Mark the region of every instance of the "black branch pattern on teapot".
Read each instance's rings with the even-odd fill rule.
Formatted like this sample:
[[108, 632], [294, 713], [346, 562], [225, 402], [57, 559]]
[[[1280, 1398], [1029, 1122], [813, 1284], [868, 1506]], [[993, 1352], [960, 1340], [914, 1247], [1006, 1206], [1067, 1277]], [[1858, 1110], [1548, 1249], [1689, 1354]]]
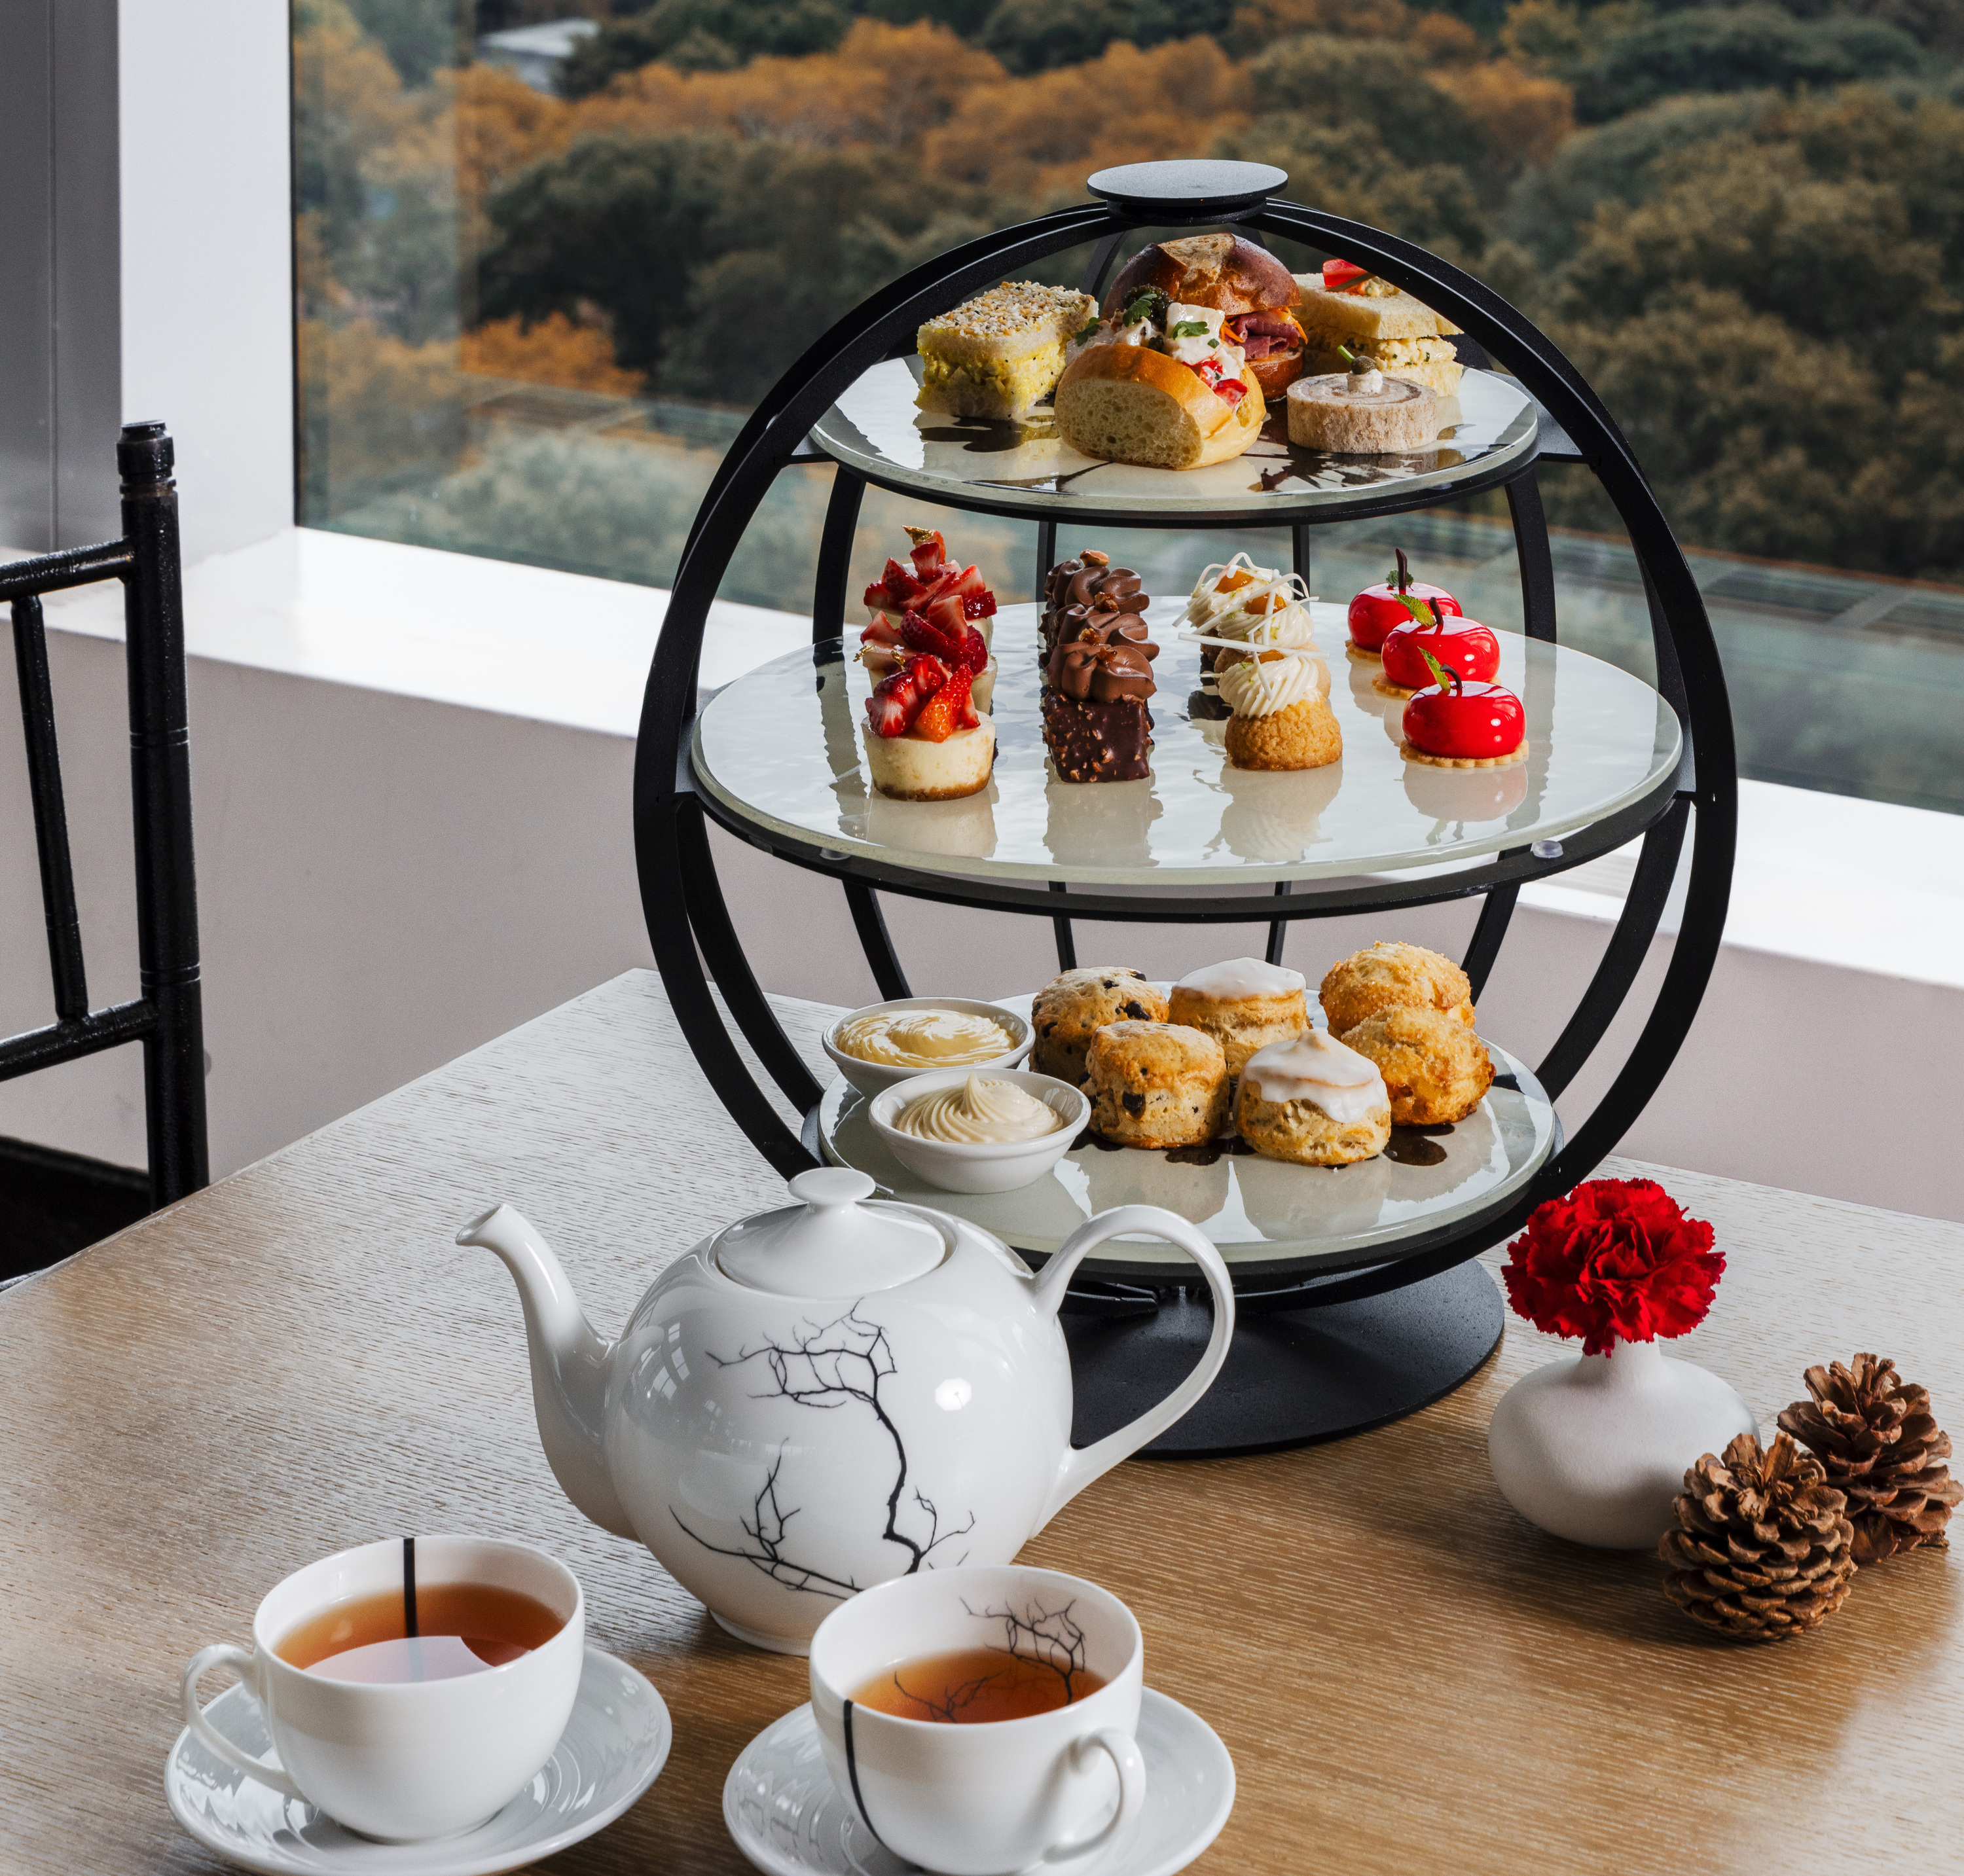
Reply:
[[[976, 1519], [971, 1510], [964, 1524], [943, 1531], [939, 1507], [911, 1480], [904, 1439], [881, 1398], [881, 1389], [898, 1369], [884, 1327], [859, 1315], [857, 1301], [846, 1313], [822, 1326], [802, 1321], [787, 1342], [765, 1342], [727, 1357], [705, 1351], [717, 1367], [729, 1369], [760, 1363], [771, 1377], [772, 1387], [753, 1399], [782, 1399], [820, 1412], [859, 1406], [867, 1408], [893, 1448], [894, 1477], [887, 1498], [882, 1539], [907, 1551], [906, 1575], [923, 1569], [939, 1548], [972, 1531]], [[801, 1508], [784, 1505], [778, 1490], [785, 1454], [779, 1450], [746, 1518], [738, 1519], [746, 1543], [735, 1547], [713, 1544], [692, 1529], [671, 1506], [671, 1514], [683, 1531], [707, 1551], [746, 1561], [787, 1588], [843, 1600], [866, 1586], [797, 1561], [790, 1528]]]

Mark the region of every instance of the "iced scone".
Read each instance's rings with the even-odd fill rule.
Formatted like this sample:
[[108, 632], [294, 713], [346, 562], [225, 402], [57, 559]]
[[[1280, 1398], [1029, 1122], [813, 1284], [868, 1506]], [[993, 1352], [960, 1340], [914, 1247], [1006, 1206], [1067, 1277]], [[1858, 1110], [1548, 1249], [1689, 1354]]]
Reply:
[[1220, 697], [1233, 714], [1227, 726], [1226, 746], [1230, 762], [1239, 768], [1263, 770], [1306, 770], [1325, 766], [1341, 758], [1342, 733], [1328, 701], [1329, 675], [1323, 659], [1307, 650], [1260, 649], [1259, 640], [1251, 640], [1250, 653], [1215, 671]]
[[881, 579], [866, 588], [862, 599], [873, 616], [861, 633], [859, 659], [877, 681], [897, 672], [912, 652], [933, 656], [950, 667], [966, 666], [976, 710], [987, 714], [991, 704], [997, 665], [989, 650], [997, 601], [977, 567], [950, 561], [940, 532], [909, 525], [910, 567], [890, 556]]
[[1203, 672], [1234, 660], [1231, 649], [1208, 640], [1245, 643], [1257, 632], [1264, 643], [1285, 648], [1315, 649], [1306, 587], [1300, 576], [1256, 566], [1245, 553], [1237, 553], [1229, 563], [1211, 565], [1203, 570], [1188, 601], [1183, 624], [1202, 643], [1201, 663]]
[[1292, 1041], [1274, 1044], [1256, 1052], [1243, 1067], [1234, 1112], [1236, 1129], [1259, 1155], [1300, 1164], [1334, 1166], [1370, 1159], [1389, 1142], [1392, 1121], [1390, 1099], [1383, 1077], [1373, 1062], [1321, 1031], [1311, 1031]]
[[992, 773], [994, 735], [992, 720], [974, 708], [967, 668], [949, 669], [935, 657], [913, 656], [903, 667], [881, 680], [866, 702], [868, 720], [862, 730], [872, 782], [879, 792], [898, 800], [928, 801], [954, 799], [976, 794], [987, 784]]

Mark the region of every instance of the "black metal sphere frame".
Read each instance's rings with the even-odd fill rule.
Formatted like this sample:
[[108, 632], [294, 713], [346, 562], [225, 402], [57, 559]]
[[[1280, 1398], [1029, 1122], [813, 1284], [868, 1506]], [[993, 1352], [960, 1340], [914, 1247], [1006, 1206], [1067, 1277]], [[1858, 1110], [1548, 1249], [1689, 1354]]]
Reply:
[[[1582, 1179], [1612, 1150], [1660, 1086], [1696, 1012], [1723, 935], [1736, 830], [1737, 790], [1732, 728], [1720, 660], [1701, 597], [1663, 513], [1609, 413], [1573, 365], [1517, 310], [1472, 277], [1414, 244], [1354, 221], [1271, 198], [1239, 210], [1192, 215], [1183, 204], [1091, 204], [1054, 213], [964, 244], [885, 287], [811, 345], [754, 411], [724, 457], [697, 513], [681, 559], [644, 697], [634, 774], [634, 823], [639, 881], [653, 948], [685, 1035], [725, 1106], [772, 1165], [788, 1177], [814, 1162], [745, 1064], [708, 989], [704, 959], [738, 1027], [792, 1108], [808, 1114], [822, 1091], [770, 1012], [729, 916], [708, 845], [708, 797], [697, 789], [688, 756], [701, 639], [719, 582], [752, 516], [776, 476], [791, 463], [830, 460], [800, 453], [810, 427], [865, 369], [908, 350], [920, 322], [1041, 256], [1095, 241], [1092, 277], [1099, 280], [1127, 232], [1202, 221], [1256, 229], [1351, 258], [1420, 297], [1507, 366], [1574, 441], [1622, 518], [1645, 579], [1661, 692], [1677, 714], [1686, 744], [1676, 784], [1542, 862], [1517, 851], [1436, 882], [1282, 897], [1144, 902], [1055, 887], [1049, 893], [955, 883], [778, 847], [783, 857], [839, 877], [883, 995], [900, 976], [872, 888], [1057, 918], [1062, 956], [1071, 917], [1276, 923], [1373, 906], [1486, 895], [1466, 965], [1478, 988], [1494, 959], [1522, 882], [1557, 872], [1641, 833], [1644, 846], [1623, 912], [1581, 1004], [1537, 1072], [1556, 1097], [1600, 1042], [1634, 982], [1658, 925], [1686, 831], [1693, 834], [1688, 893], [1670, 962], [1635, 1044], [1589, 1118], [1510, 1204], [1479, 1217], [1444, 1245], [1290, 1291], [1289, 1307], [1352, 1300], [1414, 1282], [1465, 1261], [1518, 1227], [1536, 1204]], [[820, 560], [820, 588], [842, 588], [858, 490], [841, 471]], [[1509, 487], [1528, 589], [1526, 518], [1542, 542], [1541, 599], [1552, 636], [1552, 593], [1531, 459]], [[1268, 524], [1314, 522], [1308, 510], [1263, 514]], [[756, 829], [717, 815], [740, 837], [771, 850]]]

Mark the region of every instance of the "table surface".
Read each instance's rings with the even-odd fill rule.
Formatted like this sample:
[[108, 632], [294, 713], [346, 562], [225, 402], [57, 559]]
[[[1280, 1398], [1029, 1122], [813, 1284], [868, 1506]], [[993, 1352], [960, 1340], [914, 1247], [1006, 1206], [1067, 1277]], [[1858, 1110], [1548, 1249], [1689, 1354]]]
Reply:
[[[169, 1817], [160, 1785], [182, 1662], [207, 1641], [245, 1640], [258, 1596], [288, 1570], [333, 1549], [409, 1530], [477, 1529], [521, 1535], [566, 1557], [586, 1584], [592, 1639], [643, 1669], [672, 1708], [677, 1744], [663, 1775], [631, 1813], [557, 1864], [567, 1871], [734, 1871], [745, 1868], [722, 1827], [720, 1794], [727, 1767], [753, 1734], [805, 1698], [804, 1664], [736, 1644], [640, 1548], [584, 1524], [551, 1480], [534, 1435], [517, 1297], [494, 1259], [451, 1244], [459, 1223], [496, 1198], [513, 1201], [556, 1243], [596, 1325], [618, 1325], [662, 1263], [730, 1217], [778, 1201], [782, 1187], [716, 1107], [651, 973], [621, 977], [0, 1297], [0, 1572], [9, 1618], [0, 1634], [0, 1868], [109, 1873], [220, 1868]], [[1205, 1716], [1236, 1758], [1237, 1806], [1202, 1869], [1362, 1871], [1941, 1868], [1964, 1858], [1964, 1574], [1946, 1552], [1924, 1551], [1866, 1573], [1831, 1624], [1799, 1642], [1745, 1650], [1711, 1641], [1663, 1598], [1654, 1558], [1581, 1551], [1536, 1532], [1503, 1504], [1489, 1478], [1483, 1433], [1500, 1392], [1558, 1347], [1512, 1319], [1497, 1358], [1453, 1397], [1398, 1425], [1329, 1446], [1262, 1458], [1125, 1465], [1073, 1502], [1023, 1554], [1100, 1580], [1134, 1606], [1145, 1629], [1149, 1681]], [[1892, 1355], [1964, 1425], [1956, 1293], [1964, 1228], [1667, 1169], [1658, 1176], [1717, 1230], [1729, 1268], [1713, 1314], [1685, 1349], [1740, 1387], [1764, 1422], [1800, 1391], [1805, 1367], [1867, 1348]], [[782, 1001], [785, 1021], [815, 1059], [823, 1006]]]

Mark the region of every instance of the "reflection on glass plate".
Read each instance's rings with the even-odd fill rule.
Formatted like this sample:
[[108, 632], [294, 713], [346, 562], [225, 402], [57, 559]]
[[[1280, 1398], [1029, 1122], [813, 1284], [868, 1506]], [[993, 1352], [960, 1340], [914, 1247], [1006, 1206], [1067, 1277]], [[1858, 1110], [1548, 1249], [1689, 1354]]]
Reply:
[[1227, 762], [1215, 701], [1200, 691], [1199, 648], [1177, 637], [1183, 601], [1157, 601], [1147, 614], [1158, 644], [1151, 776], [1127, 783], [1070, 784], [1056, 779], [1048, 761], [1039, 719], [1035, 608], [1012, 605], [998, 614], [993, 645], [1000, 669], [993, 709], [998, 749], [992, 783], [976, 797], [941, 803], [892, 802], [870, 789], [860, 738], [868, 675], [834, 646], [789, 655], [761, 666], [715, 694], [698, 720], [693, 750], [696, 774], [710, 793], [744, 820], [810, 845], [955, 877], [1208, 887], [1331, 877], [1462, 860], [1571, 833], [1645, 797], [1675, 773], [1680, 742], [1676, 716], [1642, 681], [1587, 655], [1502, 632], [1500, 679], [1523, 697], [1529, 722], [1528, 760], [1503, 771], [1448, 771], [1408, 764], [1398, 752], [1402, 704], [1372, 692], [1368, 669], [1344, 659], [1344, 608], [1320, 603], [1313, 608], [1318, 641], [1333, 669], [1331, 702], [1344, 736], [1343, 758], [1325, 768], [1285, 774], [1237, 770]]
[[1202, 469], [1177, 471], [1105, 462], [1080, 454], [1061, 441], [1047, 407], [1023, 422], [992, 422], [919, 412], [916, 405], [919, 361], [889, 360], [869, 369], [812, 429], [813, 440], [830, 456], [884, 482], [945, 496], [951, 485], [962, 485], [961, 505], [1023, 505], [1047, 497], [1078, 513], [1154, 508], [1211, 512], [1290, 508], [1349, 502], [1395, 489], [1448, 489], [1458, 481], [1527, 458], [1536, 444], [1536, 418], [1532, 402], [1513, 380], [1487, 370], [1467, 370], [1458, 394], [1459, 420], [1428, 451], [1369, 456], [1343, 455], [1301, 448], [1288, 442], [1285, 410], [1273, 402], [1262, 435], [1241, 457]]
[[[1516, 1191], [1542, 1165], [1554, 1146], [1554, 1111], [1529, 1069], [1488, 1041], [1497, 1075], [1518, 1085], [1495, 1086], [1475, 1113], [1447, 1133], [1418, 1136], [1443, 1150], [1437, 1164], [1400, 1164], [1384, 1156], [1344, 1168], [1301, 1167], [1245, 1153], [1223, 1153], [1208, 1165], [1179, 1160], [1164, 1153], [1080, 1144], [1039, 1182], [1014, 1192], [986, 1195], [954, 1195], [923, 1184], [894, 1159], [870, 1124], [865, 1098], [836, 1081], [820, 1104], [820, 1134], [828, 1158], [874, 1177], [884, 1196], [958, 1214], [1024, 1250], [1048, 1254], [1088, 1217], [1119, 1204], [1160, 1205], [1200, 1227], [1231, 1264], [1308, 1263], [1338, 1267], [1388, 1255], [1414, 1233], [1445, 1228]], [[1165, 1244], [1124, 1239], [1101, 1262], [1173, 1264], [1186, 1260]], [[1003, 1006], [1028, 1016], [1030, 999], [1002, 999]]]

